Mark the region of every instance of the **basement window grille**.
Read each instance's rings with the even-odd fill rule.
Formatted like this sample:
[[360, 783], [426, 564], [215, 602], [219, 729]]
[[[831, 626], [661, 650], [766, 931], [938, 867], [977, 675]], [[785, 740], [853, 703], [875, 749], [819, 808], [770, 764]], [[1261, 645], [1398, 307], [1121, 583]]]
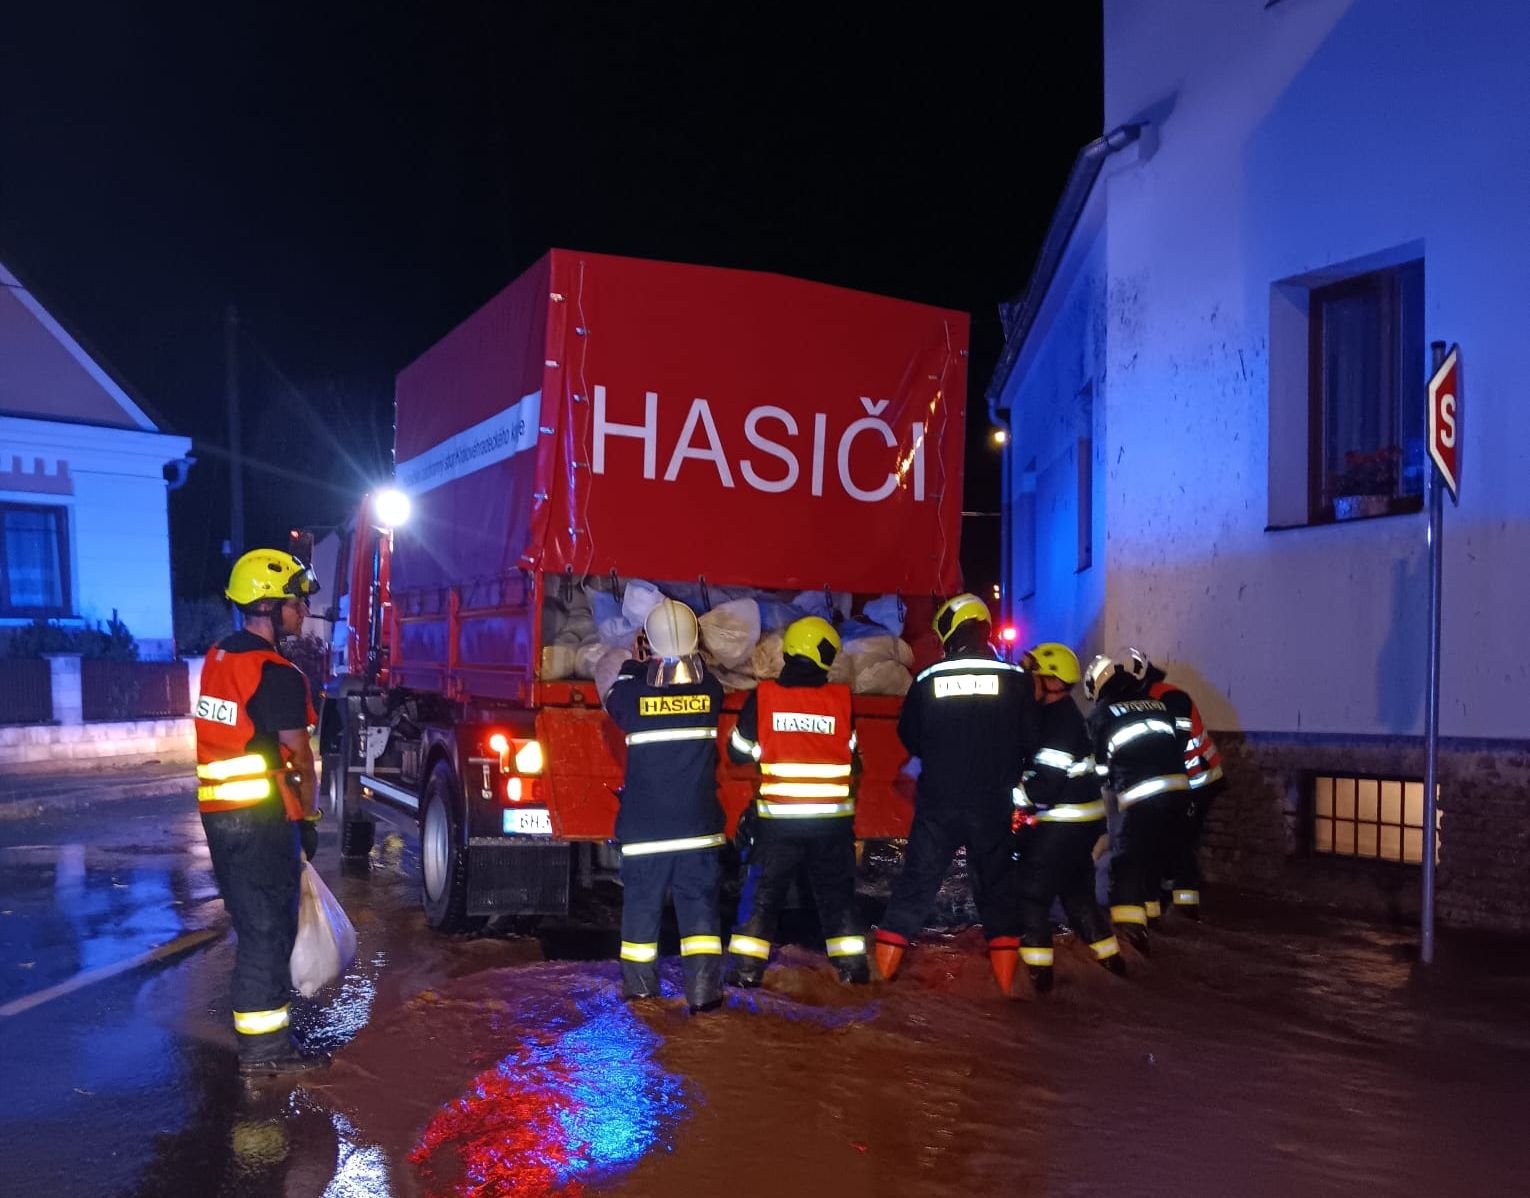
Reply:
[[1315, 854], [1413, 864], [1422, 863], [1424, 834], [1424, 787], [1422, 781], [1368, 776], [1315, 775], [1312, 779], [1312, 846]]

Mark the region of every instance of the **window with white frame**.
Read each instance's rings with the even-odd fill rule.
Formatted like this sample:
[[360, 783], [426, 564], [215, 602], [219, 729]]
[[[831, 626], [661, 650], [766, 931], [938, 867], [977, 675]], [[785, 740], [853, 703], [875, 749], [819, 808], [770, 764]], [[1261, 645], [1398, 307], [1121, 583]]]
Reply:
[[71, 597], [68, 564], [68, 525], [66, 508], [56, 505], [38, 505], [4, 502], [0, 504], [0, 615], [14, 617], [70, 615]]

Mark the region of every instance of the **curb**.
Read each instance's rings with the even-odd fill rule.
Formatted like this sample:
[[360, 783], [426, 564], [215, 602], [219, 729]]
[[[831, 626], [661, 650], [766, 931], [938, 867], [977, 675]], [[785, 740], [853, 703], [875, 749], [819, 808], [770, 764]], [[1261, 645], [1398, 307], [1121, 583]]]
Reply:
[[77, 810], [99, 803], [124, 799], [150, 797], [194, 792], [194, 780], [183, 774], [123, 782], [98, 781], [83, 776], [78, 787], [44, 792], [35, 796], [22, 795], [12, 798], [0, 797], [0, 821], [32, 818], [52, 810]]

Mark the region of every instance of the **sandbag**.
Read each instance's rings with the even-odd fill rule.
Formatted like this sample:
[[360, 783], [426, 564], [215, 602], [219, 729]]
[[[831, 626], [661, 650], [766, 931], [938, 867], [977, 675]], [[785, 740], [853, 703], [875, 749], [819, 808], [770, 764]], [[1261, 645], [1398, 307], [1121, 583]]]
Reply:
[[913, 653], [911, 647], [899, 637], [883, 634], [856, 638], [844, 641], [843, 646], [844, 653], [855, 660], [854, 665], [857, 670], [878, 662], [889, 661], [899, 664], [908, 670], [913, 667]]
[[896, 594], [888, 594], [869, 601], [863, 606], [863, 615], [866, 620], [879, 626], [895, 636], [902, 636], [906, 612], [906, 607]]
[[289, 961], [290, 976], [293, 986], [305, 997], [311, 997], [325, 985], [338, 979], [356, 958], [357, 942], [354, 927], [309, 860], [305, 861], [301, 877], [298, 931]]
[[852, 688], [856, 694], [904, 695], [910, 689], [913, 677], [910, 670], [896, 661], [884, 659], [872, 662], [855, 671]]
[[757, 680], [778, 678], [784, 667], [783, 638], [780, 629], [766, 633], [762, 636], [751, 656], [750, 669]]
[[642, 627], [652, 609], [665, 597], [658, 587], [653, 584], [640, 579], [632, 579], [626, 583], [621, 608], [621, 614], [638, 629]]
[[751, 597], [721, 603], [699, 618], [701, 642], [708, 656], [721, 666], [731, 670], [738, 669], [748, 662], [760, 638], [760, 621], [758, 604]]
[[593, 679], [595, 675], [596, 663], [611, 649], [598, 640], [591, 640], [579, 646], [575, 654], [574, 674], [579, 677]]
[[576, 668], [577, 653], [575, 647], [563, 643], [551, 644], [542, 649], [540, 678], [544, 681], [554, 681], [570, 677]]
[[603, 698], [616, 679], [628, 655], [624, 650], [603, 646], [603, 650], [593, 663], [592, 675], [597, 687], [597, 693]]

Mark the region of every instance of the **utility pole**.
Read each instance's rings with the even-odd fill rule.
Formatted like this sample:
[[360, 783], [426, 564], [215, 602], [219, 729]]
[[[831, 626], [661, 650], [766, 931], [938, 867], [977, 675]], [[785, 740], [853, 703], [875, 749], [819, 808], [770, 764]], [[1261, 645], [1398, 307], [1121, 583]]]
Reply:
[[225, 351], [225, 391], [227, 411], [230, 458], [231, 527], [229, 541], [230, 557], [236, 560], [244, 552], [244, 518], [241, 429], [238, 356], [239, 320], [236, 306], [230, 302], [226, 309], [224, 327]]

